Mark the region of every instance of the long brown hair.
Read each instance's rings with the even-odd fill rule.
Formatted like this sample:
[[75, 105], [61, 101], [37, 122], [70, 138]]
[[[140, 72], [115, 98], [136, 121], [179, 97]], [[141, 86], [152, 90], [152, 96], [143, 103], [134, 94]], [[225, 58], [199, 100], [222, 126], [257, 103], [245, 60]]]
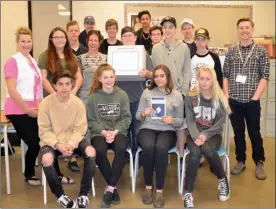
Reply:
[[151, 83], [149, 87], [147, 88], [151, 90], [156, 87], [157, 87], [157, 86], [154, 79], [156, 71], [160, 69], [165, 73], [167, 81], [165, 87], [165, 91], [169, 94], [171, 93], [174, 86], [173, 87], [173, 82], [171, 76], [171, 74], [169, 68], [165, 65], [161, 64], [156, 66], [152, 73]]
[[107, 64], [101, 64], [97, 69], [95, 73], [93, 74], [91, 90], [90, 91], [90, 95], [94, 93], [97, 89], [102, 89], [102, 84], [99, 80], [98, 78], [101, 76], [104, 71], [112, 71], [114, 74], [115, 76], [115, 71], [113, 67], [111, 65]]
[[65, 30], [64, 29], [60, 27], [55, 27], [57, 28], [52, 29], [51, 33], [50, 33], [48, 41], [47, 58], [46, 64], [47, 68], [52, 75], [56, 70], [61, 70], [62, 68], [60, 64], [60, 59], [56, 51], [56, 47], [54, 45], [52, 39], [53, 39], [53, 35], [56, 31], [60, 31], [65, 34], [64, 35], [66, 39], [66, 43], [64, 47], [64, 56], [66, 64], [66, 70], [69, 70], [72, 74], [74, 76], [76, 75], [78, 66], [77, 68], [76, 58], [73, 53], [70, 45], [68, 37]]

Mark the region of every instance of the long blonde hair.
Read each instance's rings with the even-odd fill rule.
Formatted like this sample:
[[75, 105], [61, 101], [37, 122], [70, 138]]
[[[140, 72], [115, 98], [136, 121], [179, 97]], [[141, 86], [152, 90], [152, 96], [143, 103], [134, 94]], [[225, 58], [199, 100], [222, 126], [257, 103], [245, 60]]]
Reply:
[[[215, 108], [216, 109], [220, 108], [220, 104], [221, 102], [227, 114], [231, 114], [231, 109], [229, 105], [228, 101], [223, 92], [217, 80], [217, 78], [215, 70], [210, 67], [204, 66], [202, 67], [200, 67], [198, 71], [197, 78], [199, 78], [201, 72], [206, 72], [210, 74], [212, 78], [213, 82], [211, 89], [212, 89], [212, 102]], [[194, 88], [189, 91], [189, 95], [192, 96], [197, 96], [199, 99], [200, 97], [201, 89], [199, 83], [194, 87]]]

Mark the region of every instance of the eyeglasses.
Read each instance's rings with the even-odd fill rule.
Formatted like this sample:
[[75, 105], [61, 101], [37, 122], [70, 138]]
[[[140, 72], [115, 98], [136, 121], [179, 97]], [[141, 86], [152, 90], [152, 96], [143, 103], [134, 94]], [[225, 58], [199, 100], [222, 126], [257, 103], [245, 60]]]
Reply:
[[126, 38], [134, 37], [134, 34], [127, 34], [129, 35], [124, 35], [121, 37]]
[[57, 40], [63, 40], [67, 38], [64, 36], [59, 36], [61, 37], [56, 36], [51, 38]]

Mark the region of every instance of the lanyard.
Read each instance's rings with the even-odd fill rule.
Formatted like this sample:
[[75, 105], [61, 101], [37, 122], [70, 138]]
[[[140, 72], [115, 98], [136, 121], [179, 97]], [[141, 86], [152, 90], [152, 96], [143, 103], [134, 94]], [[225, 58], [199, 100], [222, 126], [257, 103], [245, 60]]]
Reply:
[[245, 60], [245, 62], [244, 62], [241, 52], [240, 48], [238, 45], [238, 50], [241, 61], [243, 65], [243, 70], [245, 68], [249, 58], [250, 58], [252, 54], [255, 47], [255, 45], [254, 43], [250, 51]]

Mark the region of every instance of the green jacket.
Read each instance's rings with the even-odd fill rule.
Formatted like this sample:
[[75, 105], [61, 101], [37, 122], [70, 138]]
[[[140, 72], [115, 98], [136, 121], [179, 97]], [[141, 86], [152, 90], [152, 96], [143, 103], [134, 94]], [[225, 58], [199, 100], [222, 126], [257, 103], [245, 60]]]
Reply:
[[102, 130], [118, 130], [120, 134], [127, 136], [127, 131], [131, 122], [132, 117], [130, 111], [129, 100], [127, 94], [122, 90], [115, 85], [113, 93], [108, 94], [99, 89], [91, 95], [89, 96], [87, 106], [87, 117], [88, 127], [90, 131], [92, 137], [99, 136], [103, 136], [101, 133]]

